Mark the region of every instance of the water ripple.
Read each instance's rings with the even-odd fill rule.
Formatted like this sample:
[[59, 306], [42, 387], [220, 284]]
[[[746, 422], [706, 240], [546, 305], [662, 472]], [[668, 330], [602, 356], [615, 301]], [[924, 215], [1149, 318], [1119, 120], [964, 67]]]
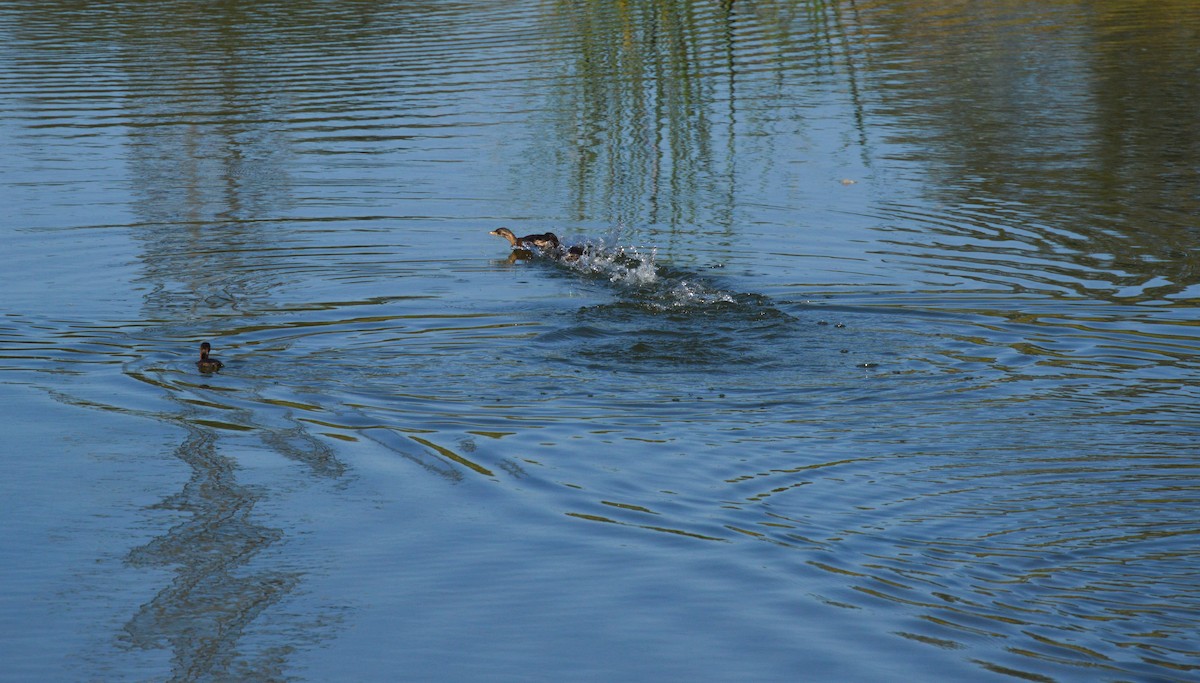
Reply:
[[[803, 667], [826, 680], [885, 678], [899, 660], [932, 678], [1183, 678], [1195, 672], [1196, 399], [1197, 207], [1187, 142], [1195, 137], [1190, 9], [1159, 10], [1100, 2], [1088, 12], [1034, 3], [688, 3], [642, 0], [628, 3], [96, 3], [6, 3], [0, 21], [0, 125], [9, 158], [0, 170], [6, 208], [0, 371], [20, 419], [3, 435], [20, 445], [2, 477], [22, 505], [9, 559], [25, 568], [11, 584], [13, 633], [54, 618], [22, 594], [82, 617], [27, 649], [45, 663], [89, 634], [88, 675], [113, 674], [138, 649], [169, 651], [144, 678], [369, 677], [402, 658], [413, 677], [508, 677], [625, 664], [611, 678], [773, 678]], [[514, 254], [485, 232], [502, 223], [559, 234], [590, 249], [574, 262]], [[194, 366], [197, 343], [210, 340], [225, 369], [202, 376]], [[61, 425], [26, 419], [50, 403]], [[8, 649], [19, 674], [34, 657]], [[641, 659], [629, 639], [659, 644]]]

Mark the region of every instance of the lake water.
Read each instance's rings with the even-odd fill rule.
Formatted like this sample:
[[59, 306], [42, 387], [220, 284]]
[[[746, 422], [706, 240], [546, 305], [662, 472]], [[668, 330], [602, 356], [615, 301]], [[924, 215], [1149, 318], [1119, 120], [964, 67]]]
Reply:
[[[7, 681], [883, 681], [888, 680], [1187, 681], [1200, 673], [1200, 3], [1177, 1], [794, 1], [161, 2], [0, 0], [0, 410], [0, 679]], [[502, 225], [590, 246], [578, 262], [514, 252], [490, 231]], [[210, 340], [225, 369], [206, 376], [194, 364], [199, 342]]]

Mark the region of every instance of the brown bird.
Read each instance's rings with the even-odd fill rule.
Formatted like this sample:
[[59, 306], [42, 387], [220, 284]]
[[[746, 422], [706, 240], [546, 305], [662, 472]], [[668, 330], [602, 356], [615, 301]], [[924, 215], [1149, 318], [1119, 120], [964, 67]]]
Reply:
[[200, 347], [200, 358], [196, 363], [200, 372], [206, 374], [211, 374], [217, 372], [223, 367], [223, 363], [219, 360], [215, 358], [210, 358], [211, 346], [209, 342], [203, 342]]
[[513, 248], [524, 248], [533, 247], [543, 251], [556, 251], [560, 245], [558, 237], [553, 233], [533, 234], [518, 238], [509, 228], [501, 227], [488, 233], [505, 238]]

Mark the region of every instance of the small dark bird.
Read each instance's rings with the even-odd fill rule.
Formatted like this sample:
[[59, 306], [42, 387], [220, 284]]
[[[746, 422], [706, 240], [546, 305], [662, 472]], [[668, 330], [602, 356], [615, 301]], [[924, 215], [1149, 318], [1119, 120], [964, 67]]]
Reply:
[[562, 245], [558, 237], [553, 233], [533, 234], [518, 238], [512, 231], [505, 227], [501, 227], [489, 233], [507, 239], [514, 250], [527, 250], [531, 247], [552, 258], [568, 261], [575, 261], [590, 252], [590, 247], [581, 245], [566, 246]]
[[223, 367], [223, 363], [218, 359], [210, 357], [211, 347], [210, 342], [203, 342], [200, 347], [200, 358], [196, 363], [200, 372], [206, 374], [211, 374], [217, 372]]
[[501, 227], [488, 233], [507, 239], [513, 248], [524, 248], [533, 247], [545, 251], [556, 251], [560, 245], [558, 237], [553, 233], [533, 234], [518, 238], [509, 228]]

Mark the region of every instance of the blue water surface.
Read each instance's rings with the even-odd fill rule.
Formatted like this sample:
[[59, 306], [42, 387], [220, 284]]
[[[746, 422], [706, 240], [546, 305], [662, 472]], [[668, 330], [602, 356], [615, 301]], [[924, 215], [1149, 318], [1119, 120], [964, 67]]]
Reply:
[[[1192, 3], [890, 2], [270, 2], [0, 2], [0, 261], [0, 512], [0, 680], [851, 681], [934, 680], [1189, 681], [1199, 669], [1197, 560], [1200, 237], [1199, 11]], [[516, 250], [488, 232], [502, 226], [587, 247], [580, 259]], [[194, 365], [203, 340], [225, 366], [214, 375]]]

